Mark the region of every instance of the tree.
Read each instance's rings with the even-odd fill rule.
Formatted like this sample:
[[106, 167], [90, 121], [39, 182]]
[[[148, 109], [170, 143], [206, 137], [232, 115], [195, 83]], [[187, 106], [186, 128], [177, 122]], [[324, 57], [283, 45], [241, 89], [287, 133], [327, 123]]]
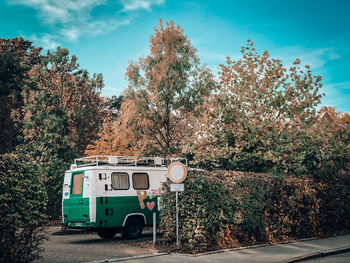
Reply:
[[346, 112], [343, 113], [339, 112], [336, 111], [335, 107], [329, 106], [324, 106], [320, 109], [319, 114], [319, 118], [327, 119], [327, 121], [332, 122], [336, 125], [341, 125], [341, 126], [350, 124], [350, 115]]
[[313, 125], [316, 119], [316, 107], [320, 102], [322, 95], [319, 91], [322, 86], [320, 76], [313, 76], [309, 67], [301, 68], [298, 58], [289, 70], [284, 67], [279, 59], [272, 59], [266, 50], [262, 55], [257, 53], [252, 42], [248, 41], [247, 46], [242, 48], [242, 57], [235, 62], [228, 57], [225, 65], [221, 65], [220, 84], [218, 88], [210, 97], [206, 103], [204, 122], [199, 122], [196, 128], [197, 136], [192, 143], [192, 149], [198, 162], [207, 167], [219, 167], [227, 169], [251, 171], [273, 171], [278, 174], [291, 172], [300, 173], [305, 173], [305, 166], [301, 165], [303, 158], [299, 149], [305, 136], [305, 131]]
[[121, 105], [124, 99], [124, 97], [123, 95], [117, 96], [113, 95], [111, 98], [107, 98], [107, 103], [106, 101], [107, 108], [106, 110], [113, 120], [114, 120], [120, 115]]
[[196, 53], [190, 42], [184, 34], [182, 29], [171, 21], [164, 24], [161, 19], [159, 24], [155, 29], [153, 34], [150, 39], [150, 55], [130, 64], [127, 70], [127, 76], [129, 83], [128, 89], [125, 95], [125, 103], [134, 104], [134, 112], [123, 112], [123, 114], [134, 114], [129, 119], [129, 123], [136, 137], [140, 136], [144, 145], [143, 149], [145, 153], [161, 154], [169, 156], [175, 153], [179, 153], [192, 129], [190, 122], [191, 118], [199, 115], [199, 105], [203, 103], [204, 98], [208, 96], [214, 85], [213, 77], [208, 68], [201, 65]]
[[21, 114], [21, 109], [23, 106], [23, 100], [21, 95], [22, 89], [25, 84], [30, 86], [28, 74], [29, 70], [35, 65], [39, 63], [41, 58], [40, 53], [41, 49], [33, 47], [31, 42], [20, 38], [6, 39], [0, 39], [0, 146], [0, 153], [11, 152], [19, 142], [21, 126], [20, 118]]
[[61, 198], [61, 191], [64, 171], [68, 168], [72, 160], [76, 155], [74, 148], [75, 145], [69, 137], [67, 133], [67, 115], [64, 111], [60, 110], [57, 104], [59, 100], [58, 96], [53, 96], [45, 90], [40, 90], [31, 94], [31, 100], [27, 102], [25, 108], [27, 116], [24, 122], [23, 130], [24, 136], [24, 144], [17, 147], [17, 151], [27, 155], [32, 162], [37, 164], [37, 168], [41, 177], [40, 180], [44, 183], [48, 197], [48, 204], [47, 213], [52, 218], [57, 218], [60, 216]]
[[[334, 107], [324, 106], [319, 112], [316, 123], [307, 132], [307, 138], [303, 145], [303, 150], [305, 153], [304, 163], [308, 168], [309, 173], [313, 175], [317, 178], [321, 178], [334, 181], [335, 182], [345, 172], [349, 170], [350, 164], [350, 137], [349, 114], [345, 113], [337, 112]], [[340, 179], [341, 182], [344, 179]]]
[[[103, 81], [102, 74], [94, 74], [91, 78], [87, 70], [80, 69], [76, 56], [69, 56], [69, 50], [62, 48], [58, 48], [54, 53], [49, 51], [43, 59], [41, 64], [31, 71], [31, 76], [32, 80], [36, 85], [36, 89], [25, 89], [25, 97], [26, 103], [32, 104], [36, 104], [35, 93], [45, 91], [51, 98], [55, 98], [54, 106], [56, 111], [65, 113], [65, 132], [73, 144], [74, 151], [79, 154], [83, 153], [87, 145], [97, 137], [97, 134], [102, 125], [104, 104], [99, 92], [103, 87]], [[26, 121], [30, 115], [28, 113], [25, 119]]]
[[74, 157], [84, 152], [87, 145], [95, 138], [102, 124], [104, 105], [98, 91], [103, 87], [102, 76], [98, 75], [90, 77], [87, 71], [80, 69], [75, 56], [70, 57], [67, 49], [58, 48], [54, 53], [49, 52], [42, 60], [42, 64], [35, 67], [30, 71], [31, 81], [36, 84], [34, 88], [27, 86], [23, 89], [22, 94], [25, 102], [23, 124], [23, 131], [24, 143], [18, 147], [19, 151], [29, 156], [38, 167], [43, 177], [48, 195], [48, 215], [54, 218], [58, 218], [60, 214], [63, 173], [68, 168]]
[[[85, 153], [87, 155], [118, 155], [139, 156], [147, 143], [147, 139], [142, 137], [142, 135], [133, 132], [136, 115], [136, 107], [134, 101], [129, 98], [125, 99], [125, 96], [122, 95], [118, 97], [114, 96], [106, 102], [107, 107], [102, 130], [99, 133], [99, 138], [91, 144], [87, 146]], [[139, 126], [143, 120], [139, 119]]]

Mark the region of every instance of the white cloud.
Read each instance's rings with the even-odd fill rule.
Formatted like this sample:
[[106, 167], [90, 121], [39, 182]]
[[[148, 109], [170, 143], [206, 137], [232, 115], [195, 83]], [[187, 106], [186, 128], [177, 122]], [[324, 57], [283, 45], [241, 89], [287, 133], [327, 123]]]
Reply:
[[44, 23], [50, 24], [55, 23], [69, 23], [73, 21], [86, 18], [94, 7], [104, 4], [106, 4], [107, 0], [9, 0], [9, 4], [23, 5], [34, 9], [38, 11], [38, 14]]
[[103, 93], [109, 94], [112, 95], [117, 93], [118, 89], [111, 87], [113, 86], [105, 85], [103, 89]]
[[151, 6], [154, 5], [159, 5], [164, 3], [166, 1], [162, 0], [121, 0], [121, 2], [123, 6], [124, 7], [122, 11], [126, 12], [127, 11], [132, 11], [140, 9], [144, 9], [148, 11], [151, 11]]
[[287, 47], [274, 49], [271, 54], [275, 57], [280, 59], [286, 67], [290, 67], [297, 57], [299, 58], [304, 65], [309, 65], [312, 69], [316, 69], [320, 68], [324, 66], [326, 62], [339, 59], [340, 55], [336, 51], [334, 48], [330, 47], [313, 49], [311, 48], [306, 48], [302, 46], [289, 46]]
[[221, 53], [213, 51], [207, 50], [198, 50], [198, 54], [202, 60], [206, 62], [210, 61], [210, 62], [214, 61], [215, 62], [219, 62], [216, 64], [223, 63], [227, 60], [226, 59], [227, 55], [225, 55]]
[[322, 90], [326, 95], [323, 99], [322, 101], [322, 105], [325, 106], [332, 106], [337, 105], [337, 110], [342, 112], [347, 111], [349, 112], [350, 88], [350, 81], [345, 81], [347, 82], [342, 82], [329, 84], [325, 85]]
[[[99, 19], [92, 17], [91, 13], [97, 6], [108, 5], [109, 0], [8, 0], [9, 4], [26, 6], [36, 10], [39, 17], [42, 23], [58, 28], [56, 34], [58, 33], [56, 40], [63, 40], [71, 42], [75, 42], [82, 36], [95, 36], [108, 33], [114, 30], [120, 26], [129, 24], [134, 15], [135, 11], [139, 9], [143, 9], [150, 11], [152, 5], [158, 5], [164, 3], [164, 0], [121, 0], [122, 10], [115, 10], [115, 14], [107, 15]], [[53, 46], [53, 42], [48, 39], [46, 48]], [[124, 11], [123, 17], [121, 19], [117, 14]], [[41, 38], [42, 39], [48, 36], [43, 35]]]
[[61, 30], [61, 34], [66, 37], [67, 40], [73, 42], [74, 42], [79, 38], [81, 33], [80, 32], [78, 28], [73, 26], [74, 27], [69, 28], [65, 28]]
[[[337, 52], [335, 48], [331, 47], [317, 48], [317, 49], [302, 47], [304, 46], [288, 46], [281, 48], [277, 48], [268, 50], [272, 57], [280, 59], [285, 67], [288, 68], [292, 66], [294, 61], [298, 58], [300, 59], [303, 65], [309, 65], [313, 69], [317, 69], [321, 68], [329, 61], [340, 59], [341, 57]], [[211, 65], [218, 65], [226, 62], [226, 57], [228, 56], [234, 61], [242, 58], [241, 53], [233, 54], [226, 54], [214, 51], [202, 49], [198, 49], [198, 54], [203, 62], [205, 62]], [[263, 52], [257, 51], [261, 54]]]
[[84, 35], [93, 36], [103, 35], [114, 30], [120, 26], [130, 24], [131, 20], [131, 18], [127, 18], [119, 21], [114, 19], [103, 21], [103, 20], [86, 23], [83, 23], [78, 26], [73, 25], [65, 27], [60, 31], [60, 34], [68, 41], [73, 42], [77, 41], [80, 37]]
[[30, 36], [29, 35], [29, 39], [33, 40], [34, 41], [36, 45], [44, 47], [47, 49], [55, 49], [58, 45], [56, 37], [52, 35], [48, 34], [44, 34], [42, 37], [38, 37], [34, 35]]

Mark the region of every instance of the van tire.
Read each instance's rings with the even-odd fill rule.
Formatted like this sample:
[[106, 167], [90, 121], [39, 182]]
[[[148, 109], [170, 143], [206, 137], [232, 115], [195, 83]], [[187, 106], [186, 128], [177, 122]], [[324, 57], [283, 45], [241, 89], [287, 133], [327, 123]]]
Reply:
[[143, 225], [143, 223], [141, 219], [137, 217], [130, 217], [132, 218], [128, 218], [128, 219], [124, 227], [123, 226], [123, 231], [122, 236], [128, 239], [135, 239], [140, 237], [142, 233]]
[[118, 232], [116, 228], [101, 228], [97, 230], [97, 233], [101, 238], [106, 239], [110, 239], [114, 237], [117, 232]]

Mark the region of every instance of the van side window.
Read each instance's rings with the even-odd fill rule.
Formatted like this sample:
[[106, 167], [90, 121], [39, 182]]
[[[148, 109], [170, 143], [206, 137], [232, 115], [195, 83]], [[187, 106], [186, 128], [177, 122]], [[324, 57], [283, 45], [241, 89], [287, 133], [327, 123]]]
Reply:
[[134, 173], [132, 174], [133, 188], [136, 190], [145, 190], [149, 188], [149, 177], [147, 173]]
[[75, 173], [71, 175], [73, 176], [72, 180], [72, 187], [71, 194], [74, 195], [81, 195], [82, 193], [83, 174], [84, 173]]
[[113, 172], [111, 175], [112, 184], [112, 188], [115, 190], [128, 190], [130, 186], [129, 181], [129, 177], [128, 173], [122, 172]]

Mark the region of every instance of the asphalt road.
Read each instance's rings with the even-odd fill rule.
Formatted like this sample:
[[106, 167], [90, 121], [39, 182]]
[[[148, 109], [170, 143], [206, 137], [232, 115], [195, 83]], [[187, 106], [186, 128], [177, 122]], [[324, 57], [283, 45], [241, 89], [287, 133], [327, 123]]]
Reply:
[[346, 253], [345, 253], [334, 255], [323, 257], [313, 259], [302, 261], [302, 263], [349, 263], [350, 261], [350, 252]]
[[[94, 233], [81, 233], [73, 232], [63, 235], [53, 235], [53, 233], [60, 231], [60, 227], [49, 227], [49, 240], [44, 244], [45, 252], [41, 260], [34, 261], [40, 263], [46, 262], [51, 263], [104, 262], [108, 259], [112, 262], [117, 262], [126, 257], [134, 257], [127, 260], [128, 263], [171, 263], [186, 262], [190, 263], [217, 262], [270, 262], [285, 262], [295, 258], [320, 252], [337, 250], [350, 247], [350, 235], [346, 235], [320, 239], [303, 240], [291, 243], [286, 243], [268, 246], [258, 246], [247, 249], [229, 250], [218, 253], [210, 253], [194, 256], [182, 254], [159, 254], [153, 257], [136, 257], [141, 255], [157, 253], [158, 252], [152, 245], [152, 233], [151, 229], [146, 229], [141, 239], [129, 241], [122, 238], [119, 234], [111, 240], [103, 240]], [[308, 260], [301, 261], [305, 263], [316, 262], [321, 263], [325, 262], [336, 263], [350, 262], [350, 252]], [[140, 244], [144, 245], [141, 249]]]
[[[45, 242], [44, 247], [45, 251], [42, 259], [35, 261], [35, 263], [65, 263], [88, 262], [96, 260], [102, 260], [110, 258], [120, 258], [152, 253], [158, 252], [153, 248], [140, 248], [132, 244], [133, 241], [126, 240], [118, 234], [111, 240], [103, 240], [95, 233], [85, 233], [73, 232], [62, 235], [53, 235], [53, 233], [60, 231], [61, 227], [50, 227], [48, 230], [48, 234], [49, 240]], [[142, 238], [138, 241], [148, 240], [152, 240], [152, 236], [151, 232], [146, 230]]]

